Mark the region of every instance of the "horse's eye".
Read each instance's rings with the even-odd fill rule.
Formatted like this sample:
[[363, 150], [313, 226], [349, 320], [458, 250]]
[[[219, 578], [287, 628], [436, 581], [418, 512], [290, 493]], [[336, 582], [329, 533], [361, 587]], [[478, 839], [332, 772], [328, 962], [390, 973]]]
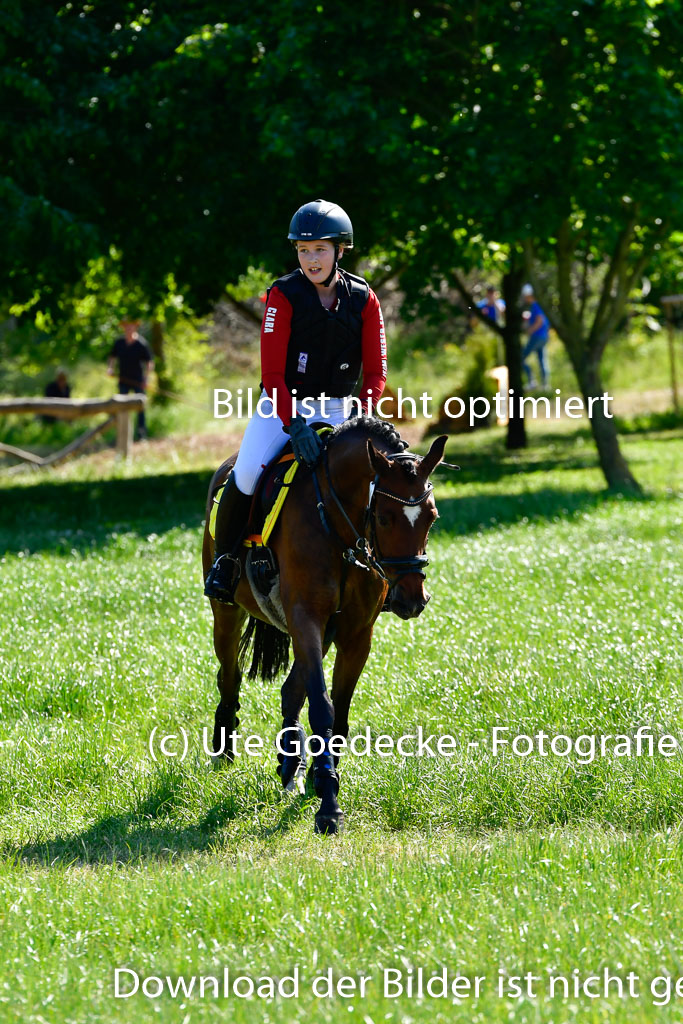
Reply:
[[389, 524], [389, 520], [387, 516], [383, 515], [378, 515], [377, 518], [378, 525], [382, 527], [387, 527]]

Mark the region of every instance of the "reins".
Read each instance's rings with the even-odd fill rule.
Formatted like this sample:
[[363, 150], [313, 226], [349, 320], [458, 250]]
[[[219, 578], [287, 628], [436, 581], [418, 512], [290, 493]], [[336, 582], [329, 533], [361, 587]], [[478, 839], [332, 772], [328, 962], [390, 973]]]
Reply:
[[[326, 479], [330, 494], [354, 536], [355, 543], [353, 547], [347, 545], [336, 529], [330, 522], [320, 487], [317, 465], [313, 471], [313, 478], [316, 495], [316, 505], [322, 525], [326, 532], [342, 549], [342, 555], [345, 562], [367, 571], [375, 571], [382, 580], [388, 580], [381, 565], [374, 556], [367, 538], [359, 534], [344, 508], [332, 484], [326, 448], [322, 458]], [[365, 511], [365, 518], [369, 510], [369, 505]]]

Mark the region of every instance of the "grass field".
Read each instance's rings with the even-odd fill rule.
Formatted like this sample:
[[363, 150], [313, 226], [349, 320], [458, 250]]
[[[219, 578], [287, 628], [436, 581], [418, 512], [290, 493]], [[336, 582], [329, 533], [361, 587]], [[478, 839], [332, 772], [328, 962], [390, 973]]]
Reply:
[[[271, 742], [280, 726], [278, 685], [244, 684], [240, 727], [266, 740], [263, 758], [240, 757], [230, 769], [210, 772], [200, 743], [216, 702], [209, 605], [201, 595], [199, 553], [205, 491], [213, 465], [179, 445], [172, 460], [148, 455], [102, 479], [97, 461], [83, 460], [53, 474], [19, 475], [1, 485], [0, 536], [4, 649], [0, 657], [0, 1022], [243, 1021], [459, 1022], [682, 1021], [683, 984], [666, 1003], [666, 975], [683, 976], [682, 756], [602, 757], [583, 764], [578, 756], [493, 754], [493, 726], [523, 734], [634, 735], [639, 727], [681, 738], [683, 596], [681, 469], [683, 434], [679, 431], [625, 438], [624, 450], [648, 494], [638, 501], [606, 496], [586, 433], [538, 435], [529, 451], [509, 456], [485, 435], [451, 440], [447, 454], [463, 471], [438, 476], [439, 521], [430, 544], [432, 601], [422, 618], [406, 624], [384, 615], [352, 708], [352, 732], [453, 734], [459, 743], [452, 758], [347, 757], [341, 768], [345, 834], [333, 842], [312, 835], [314, 802], [280, 792]], [[114, 968], [172, 979], [220, 973], [280, 979], [299, 968], [299, 998], [182, 997], [114, 999]], [[458, 988], [459, 997], [384, 997], [381, 971], [418, 969], [485, 978], [478, 999]], [[614, 981], [607, 998], [549, 992], [550, 976], [600, 975], [604, 967], [623, 978], [634, 971], [636, 993], [619, 998]], [[190, 750], [186, 760], [151, 759], [147, 740], [155, 725], [165, 734], [187, 730]], [[312, 981], [330, 967], [336, 977], [369, 975], [365, 995], [314, 995]], [[499, 970], [505, 979], [532, 972], [531, 997], [498, 994]]]

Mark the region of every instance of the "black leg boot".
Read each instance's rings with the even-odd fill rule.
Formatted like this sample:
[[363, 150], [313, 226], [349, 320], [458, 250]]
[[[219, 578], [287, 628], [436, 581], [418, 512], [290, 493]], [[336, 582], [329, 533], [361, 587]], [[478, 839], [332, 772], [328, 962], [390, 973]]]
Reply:
[[226, 604], [232, 604], [241, 572], [238, 552], [247, 524], [252, 498], [239, 490], [231, 474], [221, 496], [216, 519], [216, 528], [214, 562], [206, 578], [204, 592], [205, 596]]

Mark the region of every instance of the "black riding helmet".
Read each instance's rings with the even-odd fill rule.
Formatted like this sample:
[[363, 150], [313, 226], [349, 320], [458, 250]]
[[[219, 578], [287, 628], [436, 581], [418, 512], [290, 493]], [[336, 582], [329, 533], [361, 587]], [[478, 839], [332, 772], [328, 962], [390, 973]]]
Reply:
[[296, 212], [291, 220], [288, 237], [290, 241], [329, 240], [335, 242], [335, 260], [333, 270], [323, 284], [328, 286], [337, 271], [340, 244], [350, 249], [353, 245], [353, 229], [351, 221], [346, 213], [339, 205], [318, 199], [303, 205]]

